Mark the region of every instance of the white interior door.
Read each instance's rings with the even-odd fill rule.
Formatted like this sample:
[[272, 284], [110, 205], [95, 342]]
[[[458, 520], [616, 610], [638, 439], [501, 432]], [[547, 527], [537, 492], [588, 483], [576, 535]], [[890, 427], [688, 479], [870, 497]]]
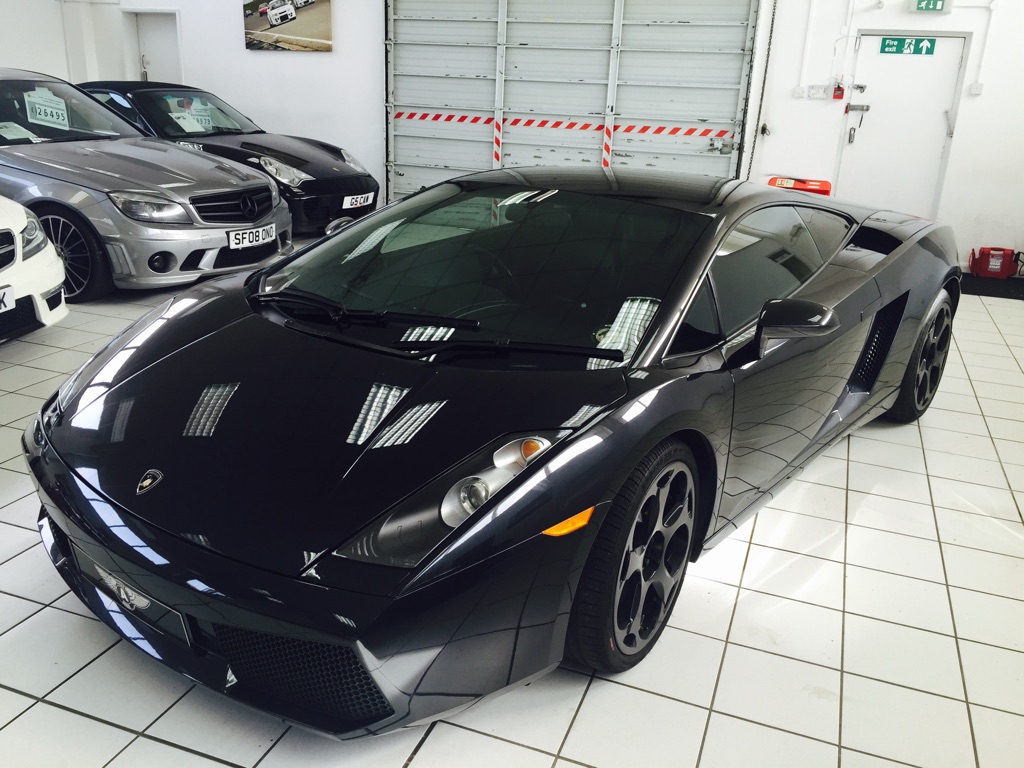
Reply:
[[145, 80], [179, 83], [183, 79], [181, 66], [177, 19], [176, 13], [137, 13], [136, 18], [140, 55], [140, 77]]
[[838, 198], [928, 217], [936, 215], [949, 148], [955, 124], [965, 38], [897, 33], [890, 35], [861, 35], [859, 41], [853, 91], [842, 137], [840, 164], [835, 194]]

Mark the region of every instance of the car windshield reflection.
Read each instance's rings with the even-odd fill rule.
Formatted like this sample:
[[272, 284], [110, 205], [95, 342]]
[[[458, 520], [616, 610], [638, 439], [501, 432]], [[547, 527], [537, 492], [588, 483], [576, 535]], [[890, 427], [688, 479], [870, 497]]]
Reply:
[[219, 135], [232, 135], [262, 132], [260, 128], [239, 112], [214, 95], [206, 92], [189, 89], [155, 89], [136, 92], [134, 98], [136, 107], [156, 128], [162, 136], [175, 139]]
[[136, 128], [90, 98], [67, 84], [51, 81], [14, 80], [0, 82], [0, 146], [40, 143], [136, 137], [141, 135]]
[[[707, 216], [633, 199], [466, 181], [438, 186], [348, 228], [265, 278], [263, 295], [278, 293], [318, 296], [347, 312], [410, 313], [453, 319], [444, 333], [444, 348], [482, 350], [486, 342], [541, 343], [579, 349], [621, 350], [624, 358], [590, 361], [588, 368], [617, 366], [627, 363], [653, 319], [670, 284], [710, 220]], [[384, 345], [398, 336], [393, 331], [373, 337], [373, 328], [348, 323], [343, 331]], [[477, 328], [465, 328], [465, 321], [477, 321]]]

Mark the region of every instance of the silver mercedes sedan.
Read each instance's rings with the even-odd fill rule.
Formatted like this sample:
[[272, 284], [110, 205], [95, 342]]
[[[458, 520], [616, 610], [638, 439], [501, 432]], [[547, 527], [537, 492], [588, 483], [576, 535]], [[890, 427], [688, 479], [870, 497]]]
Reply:
[[0, 68], [0, 194], [25, 205], [38, 216], [66, 266], [65, 295], [70, 302], [95, 300], [116, 288], [155, 288], [191, 283], [202, 277], [263, 266], [292, 251], [290, 213], [270, 177], [235, 162], [145, 136], [119, 116], [67, 82], [41, 74]]

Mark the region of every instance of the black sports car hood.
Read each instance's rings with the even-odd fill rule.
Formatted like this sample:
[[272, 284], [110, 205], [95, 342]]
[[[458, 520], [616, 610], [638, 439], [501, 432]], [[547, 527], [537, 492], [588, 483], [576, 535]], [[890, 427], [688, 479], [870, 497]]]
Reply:
[[209, 284], [178, 298], [163, 314], [128, 330], [81, 371], [61, 398], [63, 411], [50, 432], [51, 444], [66, 463], [99, 493], [154, 526], [238, 560], [288, 575], [297, 575], [314, 555], [343, 543], [383, 511], [502, 436], [559, 428], [584, 409], [608, 405], [626, 392], [621, 368], [583, 372], [479, 370], [409, 361], [298, 333], [253, 313], [239, 290], [221, 291]]
[[340, 149], [329, 145], [300, 138], [268, 133], [252, 133], [254, 134], [202, 136], [186, 140], [201, 146], [208, 152], [257, 167], [249, 161], [253, 157], [268, 156], [305, 172], [317, 179], [325, 179], [366, 174], [364, 171], [355, 169], [346, 163]]

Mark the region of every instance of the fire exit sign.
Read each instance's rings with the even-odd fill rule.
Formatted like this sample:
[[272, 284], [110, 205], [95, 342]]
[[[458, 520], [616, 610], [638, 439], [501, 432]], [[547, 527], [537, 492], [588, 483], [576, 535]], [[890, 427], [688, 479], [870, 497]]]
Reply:
[[936, 38], [898, 37], [885, 37], [881, 38], [880, 54], [908, 55], [933, 55], [936, 42]]
[[942, 13], [949, 13], [953, 4], [953, 0], [910, 0], [910, 6], [911, 10], [916, 11]]

